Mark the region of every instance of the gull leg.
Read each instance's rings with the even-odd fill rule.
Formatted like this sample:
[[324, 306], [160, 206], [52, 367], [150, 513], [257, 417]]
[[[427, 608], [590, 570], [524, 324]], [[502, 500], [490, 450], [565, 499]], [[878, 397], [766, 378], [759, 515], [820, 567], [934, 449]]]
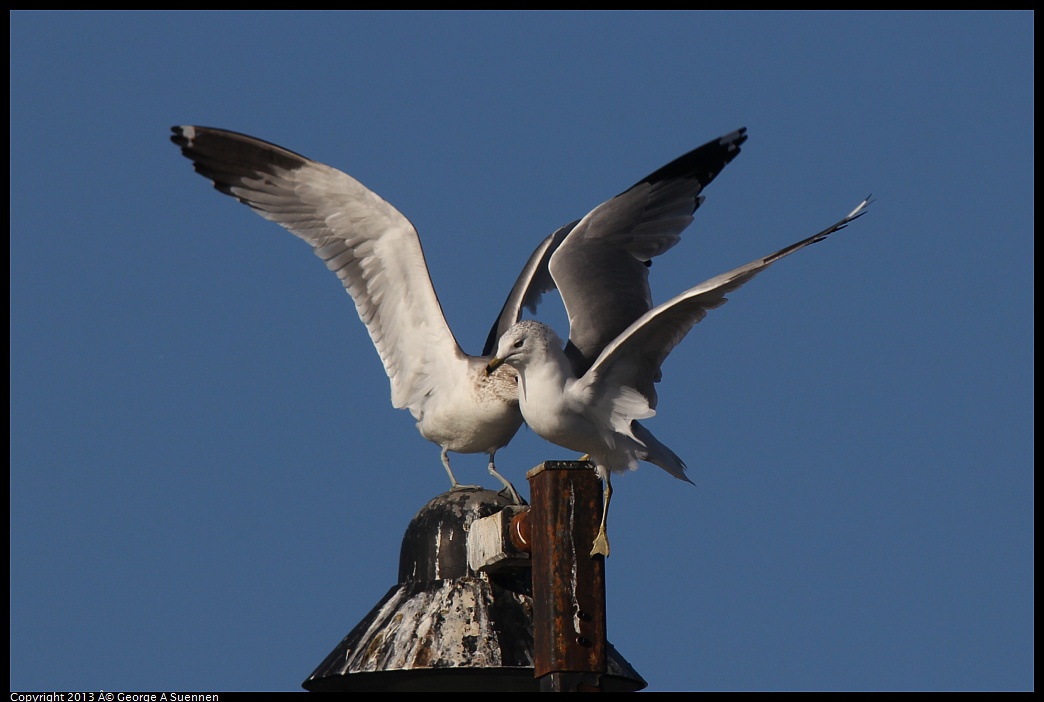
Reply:
[[590, 555], [593, 557], [597, 555], [608, 557], [610, 552], [606, 529], [607, 521], [607, 515], [612, 493], [610, 474], [607, 470], [604, 480], [603, 507], [601, 522]]
[[451, 482], [451, 489], [458, 489], [459, 484], [454, 475], [450, 466], [447, 449], [443, 448], [441, 452], [441, 462]]
[[488, 467], [489, 473], [504, 485], [504, 490], [501, 491], [517, 505], [524, 505], [525, 503], [520, 496], [511, 482], [506, 479], [496, 470], [493, 454], [490, 454], [490, 459]]
[[473, 485], [463, 485], [458, 482], [451, 469], [449, 462], [448, 452], [444, 447], [441, 452], [441, 462], [451, 482], [451, 490], [470, 489], [481, 489], [481, 486]]

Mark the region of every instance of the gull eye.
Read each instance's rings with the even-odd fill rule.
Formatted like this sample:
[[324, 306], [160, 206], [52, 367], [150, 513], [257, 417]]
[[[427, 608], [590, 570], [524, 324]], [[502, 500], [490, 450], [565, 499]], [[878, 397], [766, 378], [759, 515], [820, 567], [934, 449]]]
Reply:
[[524, 342], [523, 340], [518, 340], [513, 344], [513, 348], [517, 349], [522, 347]]

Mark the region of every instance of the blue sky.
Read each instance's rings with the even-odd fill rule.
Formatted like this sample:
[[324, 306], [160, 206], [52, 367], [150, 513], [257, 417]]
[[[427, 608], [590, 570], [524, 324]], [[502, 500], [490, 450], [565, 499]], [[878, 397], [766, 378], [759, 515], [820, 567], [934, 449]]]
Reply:
[[[417, 510], [448, 487], [435, 447], [419, 436], [408, 413], [391, 408], [387, 377], [347, 294], [301, 241], [209, 187], [167, 139], [171, 124], [202, 124], [246, 132], [345, 170], [383, 196], [416, 224], [447, 320], [465, 351], [477, 353], [513, 279], [538, 240], [687, 150], [743, 125], [750, 130], [741, 154], [706, 191], [707, 200], [678, 246], [653, 264], [656, 301], [815, 232], [874, 193], [870, 213], [839, 234], [772, 267], [697, 326], [667, 360], [653, 432], [688, 463], [695, 488], [650, 465], [616, 479], [607, 574], [609, 639], [655, 690], [1028, 690], [1033, 688], [1033, 360], [1033, 13], [33, 13], [11, 13], [11, 690], [300, 690], [300, 684], [395, 582], [401, 534]], [[498, 456], [498, 467], [526, 493], [524, 471], [546, 459], [574, 457], [524, 430]], [[456, 456], [460, 480], [493, 486], [482, 456]], [[565, 332], [560, 305], [551, 298], [537, 315]]]

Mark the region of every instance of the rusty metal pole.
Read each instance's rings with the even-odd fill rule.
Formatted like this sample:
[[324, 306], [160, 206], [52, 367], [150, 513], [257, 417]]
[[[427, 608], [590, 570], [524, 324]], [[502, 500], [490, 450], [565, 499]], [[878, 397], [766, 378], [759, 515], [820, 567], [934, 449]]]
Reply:
[[549, 461], [529, 471], [531, 502], [528, 536], [532, 543], [534, 674], [540, 681], [542, 691], [603, 691], [602, 677], [606, 672], [606, 622], [604, 557], [589, 555], [601, 518], [603, 484], [586, 461]]

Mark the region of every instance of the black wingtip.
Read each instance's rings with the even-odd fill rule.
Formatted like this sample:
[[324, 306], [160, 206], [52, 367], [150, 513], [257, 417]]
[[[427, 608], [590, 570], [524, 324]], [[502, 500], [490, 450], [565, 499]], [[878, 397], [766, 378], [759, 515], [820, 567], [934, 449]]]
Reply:
[[740, 152], [740, 147], [747, 140], [746, 127], [741, 128], [710, 141], [688, 152], [655, 171], [639, 182], [652, 184], [663, 181], [682, 178], [697, 178], [703, 187], [709, 185], [717, 176]]
[[180, 125], [175, 125], [170, 128], [172, 134], [169, 139], [176, 145], [183, 148], [188, 145], [189, 140], [184, 136], [184, 126]]

